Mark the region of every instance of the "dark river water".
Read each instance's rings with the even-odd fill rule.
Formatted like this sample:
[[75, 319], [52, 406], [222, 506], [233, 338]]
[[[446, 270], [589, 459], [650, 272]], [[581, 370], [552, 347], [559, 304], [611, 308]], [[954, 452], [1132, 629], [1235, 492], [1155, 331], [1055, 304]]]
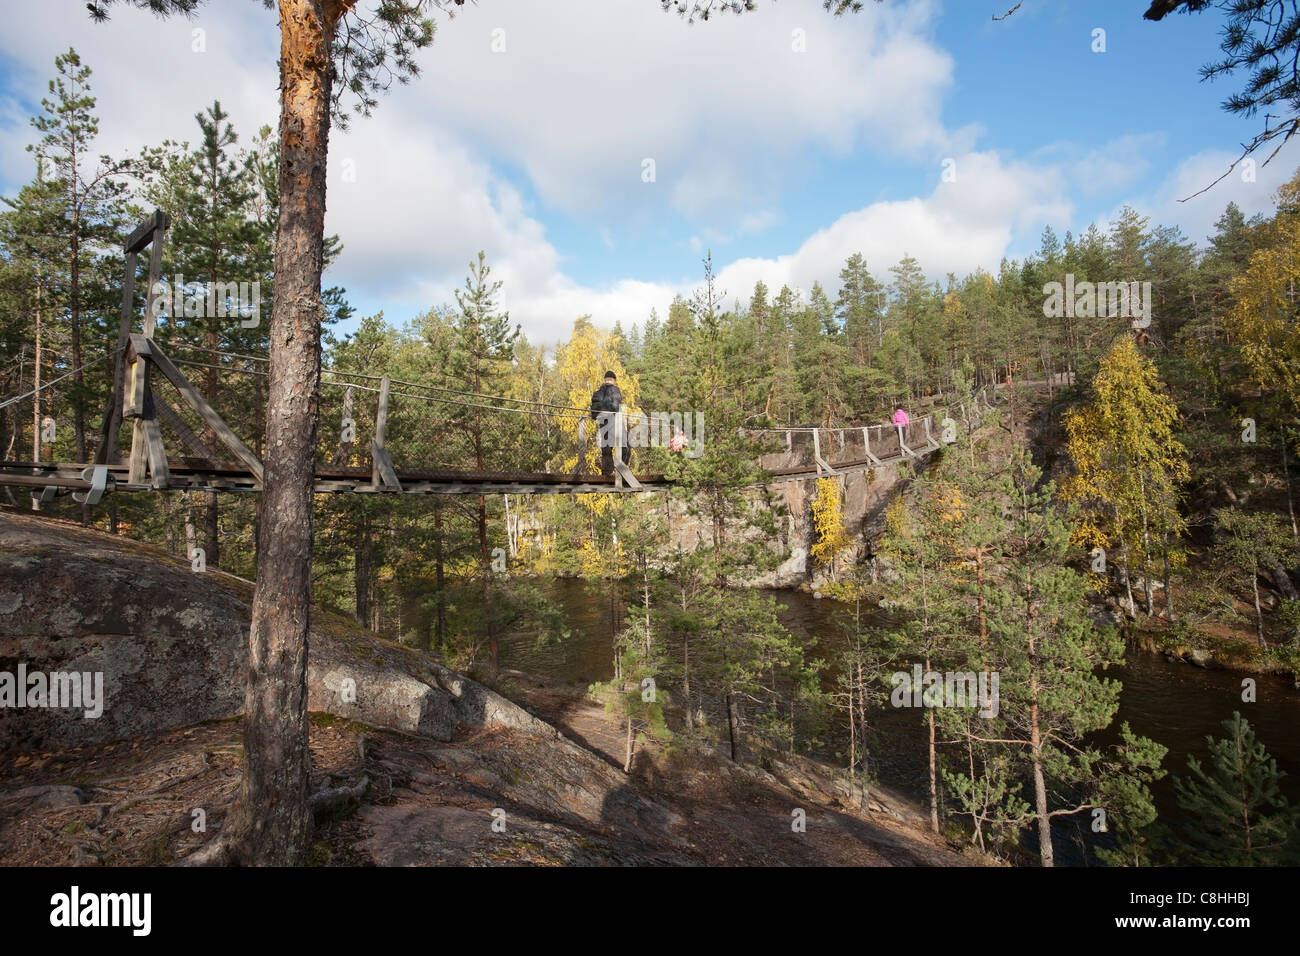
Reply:
[[[1207, 759], [1206, 735], [1224, 736], [1220, 722], [1239, 709], [1252, 725], [1258, 738], [1288, 776], [1282, 787], [1293, 803], [1300, 801], [1300, 693], [1289, 679], [1256, 674], [1256, 703], [1242, 703], [1242, 673], [1202, 669], [1130, 647], [1125, 666], [1108, 670], [1107, 675], [1123, 682], [1120, 708], [1111, 729], [1098, 736], [1099, 744], [1117, 740], [1119, 723], [1127, 720], [1136, 734], [1152, 738], [1170, 750], [1162, 766], [1173, 773], [1185, 774], [1189, 754]], [[501, 640], [501, 666], [577, 684], [587, 684], [612, 677], [612, 640], [618, 611], [611, 606], [608, 590], [573, 580], [558, 580], [546, 586], [550, 594], [566, 608], [573, 635], [565, 643], [539, 648], [529, 634], [517, 634]], [[925, 736], [919, 710], [887, 708], [873, 719], [878, 735], [872, 746], [873, 768], [881, 780], [917, 795], [925, 794], [928, 777]], [[819, 647], [822, 657], [831, 653], [840, 640], [835, 618], [847, 612], [843, 605], [796, 591], [772, 592], [786, 608], [781, 617], [786, 627]], [[1160, 815], [1177, 814], [1170, 778], [1156, 784], [1154, 790]], [[1067, 863], [1073, 854], [1058, 852], [1058, 858]]]

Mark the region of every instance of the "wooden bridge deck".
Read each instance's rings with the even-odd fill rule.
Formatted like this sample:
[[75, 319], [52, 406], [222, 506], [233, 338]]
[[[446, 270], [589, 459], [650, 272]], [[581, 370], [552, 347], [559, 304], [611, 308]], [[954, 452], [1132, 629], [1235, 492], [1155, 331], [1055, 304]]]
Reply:
[[[673, 483], [661, 474], [635, 474], [640, 489], [607, 477], [584, 475], [406, 469], [396, 469], [400, 489], [374, 484], [372, 468], [318, 465], [315, 471], [315, 489], [318, 493], [487, 494], [548, 494], [631, 493], [669, 488]], [[151, 481], [131, 482], [129, 464], [107, 464], [108, 490], [119, 492], [152, 492], [160, 490], [259, 492], [262, 484], [251, 471], [236, 465], [190, 458], [169, 458], [167, 488], [159, 489]], [[0, 461], [0, 485], [35, 491], [47, 488], [84, 492], [92, 489], [92, 482], [83, 476], [95, 466], [90, 464], [18, 461]], [[836, 475], [892, 466], [928, 455], [940, 446], [935, 444], [917, 451], [916, 457], [901, 455], [881, 460], [864, 458], [832, 463]], [[816, 478], [825, 473], [814, 465], [770, 470], [764, 484]]]

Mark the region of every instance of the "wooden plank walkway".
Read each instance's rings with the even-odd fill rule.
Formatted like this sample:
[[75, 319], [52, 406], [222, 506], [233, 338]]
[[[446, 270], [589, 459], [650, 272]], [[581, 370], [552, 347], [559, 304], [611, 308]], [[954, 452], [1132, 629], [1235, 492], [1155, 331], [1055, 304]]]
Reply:
[[[673, 483], [662, 475], [635, 474], [641, 489], [618, 483], [614, 477], [502, 472], [395, 469], [397, 484], [375, 484], [372, 468], [318, 465], [315, 470], [315, 486], [317, 493], [388, 494], [549, 494], [626, 493], [667, 489]], [[193, 458], [167, 458], [166, 485], [151, 481], [130, 481], [130, 464], [107, 464], [109, 489], [121, 492], [148, 492], [167, 490], [257, 492], [262, 489], [261, 476], [237, 465]], [[93, 480], [85, 476], [96, 466], [85, 464], [19, 461], [0, 461], [0, 486], [31, 489], [57, 488], [72, 491], [89, 491]], [[916, 458], [902, 455], [882, 460], [862, 459], [831, 463], [837, 475], [890, 467]], [[815, 478], [823, 474], [816, 465], [770, 470], [768, 479], [754, 486]], [[917, 453], [922, 457], [941, 447], [936, 444]]]

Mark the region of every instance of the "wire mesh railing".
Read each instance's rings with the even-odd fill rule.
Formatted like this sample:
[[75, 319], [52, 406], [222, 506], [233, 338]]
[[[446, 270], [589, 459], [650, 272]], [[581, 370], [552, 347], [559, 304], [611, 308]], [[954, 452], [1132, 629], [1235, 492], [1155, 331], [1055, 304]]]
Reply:
[[87, 458], [93, 456], [103, 404], [94, 375], [112, 368], [108, 361], [113, 353], [109, 352], [82, 361], [80, 385], [77, 380], [78, 369], [69, 362], [52, 357], [49, 366], [42, 362], [43, 380], [38, 389], [31, 378], [13, 395], [0, 399], [0, 459], [8, 461], [79, 461], [76, 422], [80, 410]]
[[760, 459], [761, 466], [773, 470], [825, 469], [840, 466], [873, 465], [916, 456], [955, 441], [959, 432], [966, 431], [976, 423], [981, 409], [990, 408], [994, 400], [987, 389], [980, 389], [966, 402], [957, 402], [908, 419], [908, 424], [900, 427], [892, 423], [822, 427], [811, 425], [782, 428], [746, 429], [746, 434], [762, 438], [768, 450]]
[[[600, 424], [586, 409], [543, 400], [484, 394], [446, 384], [409, 382], [348, 370], [324, 368], [320, 384], [316, 460], [319, 468], [369, 473], [376, 468], [374, 447], [382, 447], [396, 470], [401, 473], [543, 475], [581, 479], [601, 474]], [[270, 359], [173, 342], [165, 346], [185, 380], [177, 384], [154, 366], [150, 376], [151, 397], [168, 456], [244, 468], [180, 386], [187, 384], [259, 459], [264, 453]], [[955, 439], [955, 429], [970, 427], [978, 409], [992, 404], [987, 388], [965, 401], [919, 415], [901, 429], [889, 424], [743, 429], [744, 436], [759, 439], [760, 465], [774, 471], [833, 470], [837, 467], [888, 462], [924, 453]], [[52, 379], [0, 402], [0, 453], [5, 461], [77, 462], [72, 391], [75, 369], [57, 368]], [[623, 444], [632, 444], [631, 468], [636, 474], [658, 474], [666, 460], [668, 422], [647, 421], [634, 412], [623, 416], [616, 430]], [[94, 366], [111, 382], [109, 352], [86, 364], [84, 379]], [[131, 446], [133, 422], [123, 421], [117, 444], [124, 456]], [[99, 410], [82, 399], [90, 429], [95, 431]], [[693, 455], [704, 433], [700, 427], [686, 452]]]

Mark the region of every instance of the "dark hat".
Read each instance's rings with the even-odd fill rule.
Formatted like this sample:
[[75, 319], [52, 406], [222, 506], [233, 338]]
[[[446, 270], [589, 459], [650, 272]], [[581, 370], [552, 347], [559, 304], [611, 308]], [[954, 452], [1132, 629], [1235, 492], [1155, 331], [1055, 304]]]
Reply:
[[613, 371], [607, 370], [604, 375], [605, 379], [616, 379], [616, 375]]

